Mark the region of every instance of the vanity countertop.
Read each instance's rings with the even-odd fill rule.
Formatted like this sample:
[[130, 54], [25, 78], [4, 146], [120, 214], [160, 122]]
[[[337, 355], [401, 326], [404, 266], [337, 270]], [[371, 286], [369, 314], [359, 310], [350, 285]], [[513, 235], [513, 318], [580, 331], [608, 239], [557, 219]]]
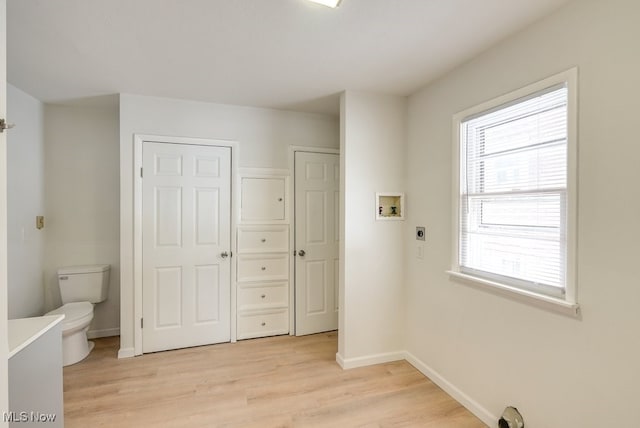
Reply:
[[14, 319], [8, 321], [8, 331], [9, 353], [8, 358], [11, 358], [26, 347], [32, 343], [64, 319], [64, 315], [50, 315], [46, 316], [28, 318]]

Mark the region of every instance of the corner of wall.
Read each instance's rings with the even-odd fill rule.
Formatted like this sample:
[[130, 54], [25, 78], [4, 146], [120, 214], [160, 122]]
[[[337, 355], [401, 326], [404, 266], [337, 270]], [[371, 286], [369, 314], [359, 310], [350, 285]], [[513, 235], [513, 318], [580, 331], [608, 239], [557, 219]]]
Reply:
[[404, 353], [404, 359], [419, 371], [442, 389], [453, 398], [461, 404], [483, 422], [489, 426], [494, 426], [499, 417], [492, 414], [489, 410], [485, 408], [460, 389], [450, 382], [439, 373], [408, 351]]
[[337, 361], [344, 368], [342, 355], [345, 351], [345, 339], [347, 332], [345, 302], [345, 227], [345, 184], [346, 180], [345, 167], [345, 158], [346, 152], [345, 141], [346, 123], [345, 125], [346, 109], [346, 92], [343, 92], [340, 97], [340, 121], [339, 125], [340, 139], [339, 143], [340, 145], [340, 205], [339, 222], [340, 226], [339, 235], [339, 259], [341, 262], [339, 265], [339, 311], [338, 346]]
[[341, 278], [341, 314], [339, 351], [345, 366], [367, 365], [374, 361], [397, 359], [399, 349], [403, 349], [403, 337], [397, 333], [403, 331], [403, 271], [402, 267], [404, 226], [402, 221], [376, 221], [376, 192], [404, 192], [404, 159], [406, 98], [400, 97], [351, 91], [346, 91], [341, 98], [341, 159], [343, 211], [343, 236], [340, 255], [343, 267]]

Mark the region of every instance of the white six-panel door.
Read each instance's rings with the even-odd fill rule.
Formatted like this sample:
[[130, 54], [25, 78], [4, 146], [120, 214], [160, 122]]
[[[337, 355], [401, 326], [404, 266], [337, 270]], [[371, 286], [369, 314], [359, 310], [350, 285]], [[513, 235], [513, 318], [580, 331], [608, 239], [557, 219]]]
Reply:
[[295, 325], [296, 335], [303, 335], [338, 329], [338, 282], [339, 260], [339, 155], [334, 154], [295, 152], [295, 294], [296, 308]]
[[230, 276], [231, 208], [230, 204], [231, 186], [231, 148], [225, 147], [143, 142], [142, 212], [143, 306], [143, 353], [230, 341]]

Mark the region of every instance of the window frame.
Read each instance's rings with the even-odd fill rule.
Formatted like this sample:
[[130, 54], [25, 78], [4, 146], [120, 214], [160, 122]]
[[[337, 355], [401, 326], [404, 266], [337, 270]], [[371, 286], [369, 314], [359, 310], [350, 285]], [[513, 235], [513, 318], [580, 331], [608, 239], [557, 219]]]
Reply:
[[[578, 96], [577, 92], [578, 74], [577, 68], [573, 68], [462, 111], [453, 116], [452, 199], [452, 238], [451, 269], [447, 272], [452, 279], [460, 281], [466, 284], [480, 286], [513, 298], [571, 315], [577, 315], [579, 311], [577, 300], [576, 257], [577, 247], [577, 168]], [[567, 85], [567, 143], [566, 232], [566, 280], [563, 294], [543, 293], [516, 280], [507, 282], [497, 275], [486, 274], [474, 275], [471, 269], [460, 267], [461, 202], [461, 175], [462, 124], [474, 116], [484, 114], [525, 100], [536, 94], [559, 85]]]

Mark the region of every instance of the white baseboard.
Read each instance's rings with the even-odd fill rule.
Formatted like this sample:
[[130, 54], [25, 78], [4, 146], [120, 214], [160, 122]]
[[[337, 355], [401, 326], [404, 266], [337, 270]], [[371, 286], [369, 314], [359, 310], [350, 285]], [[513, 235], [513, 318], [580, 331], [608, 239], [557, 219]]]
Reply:
[[87, 338], [89, 339], [93, 339], [106, 337], [119, 336], [120, 334], [120, 329], [118, 328], [109, 328], [111, 329], [92, 330], [88, 331], [87, 334]]
[[496, 426], [498, 418], [465, 393], [450, 382], [437, 372], [417, 358], [409, 352], [405, 352], [405, 359], [418, 370], [452, 397], [477, 417], [484, 423], [490, 427]]
[[135, 356], [135, 352], [134, 348], [120, 348], [118, 352], [118, 359], [129, 358], [131, 358]]
[[405, 359], [405, 352], [401, 351], [394, 352], [370, 355], [359, 357], [346, 359], [339, 354], [336, 354], [336, 361], [344, 370], [349, 369], [377, 364], [380, 364], [388, 362], [401, 360]]
[[446, 379], [436, 371], [424, 363], [412, 354], [406, 351], [393, 352], [346, 359], [339, 353], [336, 353], [336, 361], [344, 370], [360, 367], [400, 360], [405, 360], [442, 389], [454, 399], [477, 417], [484, 423], [490, 427], [495, 427], [499, 416], [494, 415], [457, 387]]

